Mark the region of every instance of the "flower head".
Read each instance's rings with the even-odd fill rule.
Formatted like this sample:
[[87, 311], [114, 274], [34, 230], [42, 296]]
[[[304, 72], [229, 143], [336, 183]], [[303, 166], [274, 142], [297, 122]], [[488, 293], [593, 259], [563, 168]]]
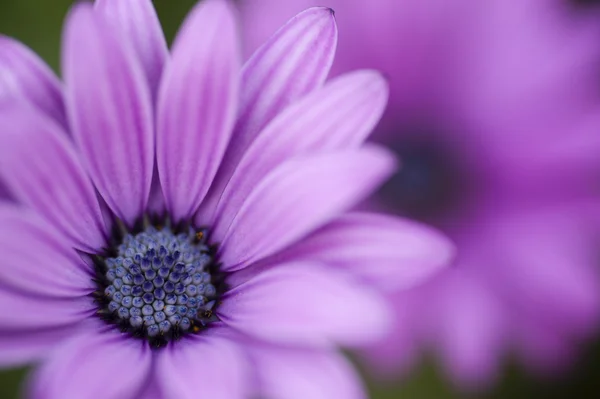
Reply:
[[0, 202], [0, 247], [5, 261], [0, 269], [0, 364], [7, 366], [42, 360], [29, 388], [32, 398], [230, 398], [363, 397], [363, 391], [349, 364], [334, 349], [336, 345], [357, 345], [381, 335], [389, 324], [388, 309], [380, 294], [386, 286], [410, 286], [444, 265], [452, 254], [452, 245], [435, 231], [399, 218], [348, 211], [377, 187], [395, 168], [394, 156], [380, 147], [362, 144], [386, 107], [387, 82], [375, 71], [358, 71], [325, 83], [336, 45], [337, 31], [330, 9], [312, 8], [291, 19], [241, 67], [234, 14], [226, 0], [205, 0], [190, 12], [169, 54], [151, 1], [101, 0], [74, 6], [67, 19], [64, 37], [62, 85], [34, 54], [12, 39], [0, 37], [0, 179], [14, 200]]
[[[591, 24], [569, 0], [543, 1], [460, 1], [332, 0], [327, 4], [334, 8], [345, 34], [334, 68], [336, 74], [358, 67], [373, 67], [384, 71], [391, 81], [390, 107], [375, 136], [395, 149], [404, 167], [381, 189], [371, 205], [429, 222], [449, 234], [458, 248], [454, 265], [423, 286], [389, 297], [396, 308], [396, 326], [388, 338], [362, 352], [386, 372], [413, 365], [423, 346], [436, 351], [450, 376], [464, 386], [492, 381], [507, 350], [514, 350], [533, 370], [561, 369], [576, 353], [576, 343], [589, 336], [598, 323], [600, 304], [596, 250], [598, 187], [598, 77], [597, 15], [590, 14]], [[256, 0], [240, 3], [246, 27], [247, 49], [252, 49], [257, 38], [273, 28], [274, 22], [297, 9], [317, 2], [309, 0], [286, 1]]]

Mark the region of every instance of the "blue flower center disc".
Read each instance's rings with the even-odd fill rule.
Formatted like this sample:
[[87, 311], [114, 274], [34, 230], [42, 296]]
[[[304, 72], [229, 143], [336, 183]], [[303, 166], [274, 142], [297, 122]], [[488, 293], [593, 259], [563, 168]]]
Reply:
[[174, 232], [168, 226], [161, 229], [150, 226], [135, 235], [126, 234], [116, 249], [116, 256], [102, 257], [97, 274], [99, 289], [96, 294], [100, 307], [99, 314], [105, 319], [138, 336], [148, 338], [155, 346], [159, 346], [188, 332], [197, 332], [215, 319], [212, 310], [217, 300], [217, 290], [214, 284], [211, 269], [214, 264], [213, 252], [206, 242], [206, 232], [188, 229], [184, 232]]

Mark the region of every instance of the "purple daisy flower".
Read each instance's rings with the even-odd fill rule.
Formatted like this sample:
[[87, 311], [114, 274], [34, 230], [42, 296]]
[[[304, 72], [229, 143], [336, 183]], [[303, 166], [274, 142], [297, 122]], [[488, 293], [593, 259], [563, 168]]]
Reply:
[[[431, 223], [448, 234], [458, 247], [454, 267], [446, 269], [433, 280], [408, 292], [389, 296], [396, 309], [395, 327], [386, 339], [362, 352], [380, 372], [398, 372], [415, 364], [423, 347], [436, 351], [452, 379], [466, 386], [493, 381], [506, 351], [515, 351], [528, 367], [537, 372], [557, 371], [566, 366], [577, 352], [579, 343], [597, 329], [600, 312], [600, 288], [597, 270], [597, 222], [599, 151], [598, 55], [598, 12], [584, 15], [569, 0], [475, 1], [329, 0], [345, 33], [334, 68], [336, 74], [358, 67], [373, 67], [384, 71], [391, 79], [390, 107], [378, 131], [378, 138], [396, 149], [404, 165], [370, 205], [394, 211]], [[279, 20], [298, 8], [310, 6], [318, 1], [241, 0], [248, 50]]]
[[362, 144], [384, 111], [388, 86], [377, 72], [362, 70], [326, 82], [338, 36], [331, 9], [311, 8], [289, 21], [242, 67], [238, 53], [237, 26], [230, 6], [225, 0], [206, 0], [191, 11], [169, 53], [151, 1], [106, 0], [75, 5], [67, 18], [64, 40], [63, 86], [32, 52], [10, 38], [0, 37], [0, 177], [15, 201], [0, 202], [0, 248], [4, 261], [0, 273], [0, 366], [10, 366], [41, 361], [27, 391], [32, 398], [291, 398], [362, 398], [365, 394], [352, 368], [335, 349], [336, 345], [361, 345], [384, 334], [391, 319], [382, 290], [413, 285], [443, 266], [453, 254], [453, 246], [436, 231], [400, 218], [348, 210], [367, 196], [395, 169], [394, 156], [380, 147]]

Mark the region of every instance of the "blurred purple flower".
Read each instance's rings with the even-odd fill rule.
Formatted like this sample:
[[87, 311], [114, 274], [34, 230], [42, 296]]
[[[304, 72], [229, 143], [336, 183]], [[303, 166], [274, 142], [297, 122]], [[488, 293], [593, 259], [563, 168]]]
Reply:
[[16, 200], [0, 204], [0, 248], [5, 264], [0, 273], [0, 364], [7, 367], [43, 359], [28, 388], [32, 398], [251, 398], [364, 398], [358, 377], [333, 345], [358, 345], [382, 336], [391, 321], [381, 288], [409, 287], [445, 265], [453, 254], [453, 246], [437, 232], [404, 219], [348, 210], [372, 192], [395, 168], [394, 156], [380, 147], [362, 144], [385, 109], [388, 88], [377, 72], [362, 70], [325, 83], [336, 45], [337, 29], [330, 9], [312, 8], [292, 19], [241, 68], [234, 16], [226, 0], [207, 0], [193, 10], [180, 31], [170, 56], [151, 1], [106, 0], [75, 5], [66, 21], [63, 62], [64, 88], [43, 63], [24, 46], [6, 37], [0, 38], [0, 176]]
[[567, 0], [486, 1], [468, 0], [371, 0], [288, 1], [268, 0], [240, 1], [248, 52], [278, 22], [297, 9], [319, 3], [333, 7], [343, 32], [334, 68], [335, 74], [359, 67], [377, 68], [388, 75], [391, 83], [390, 106], [375, 135], [398, 152], [403, 167], [379, 193], [373, 205], [432, 223], [452, 237], [458, 249], [454, 267], [412, 291], [390, 296], [396, 307], [396, 328], [386, 339], [362, 352], [381, 373], [397, 372], [414, 365], [423, 346], [437, 351], [452, 379], [467, 386], [489, 383], [497, 376], [500, 359], [512, 349], [536, 372], [557, 371], [570, 363], [579, 342], [595, 330], [600, 314], [597, 244], [597, 208], [599, 197], [600, 141], [598, 13], [584, 14]]

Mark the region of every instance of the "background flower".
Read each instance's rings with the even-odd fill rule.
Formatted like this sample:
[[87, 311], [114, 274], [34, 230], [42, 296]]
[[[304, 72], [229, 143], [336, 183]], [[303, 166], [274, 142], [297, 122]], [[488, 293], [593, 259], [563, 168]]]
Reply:
[[[515, 353], [533, 372], [562, 371], [573, 359], [580, 342], [595, 332], [600, 312], [600, 292], [597, 256], [597, 220], [600, 125], [598, 82], [598, 14], [583, 14], [582, 6], [564, 1], [391, 1], [330, 1], [339, 22], [351, 31], [340, 37], [339, 57], [334, 67], [338, 73], [360, 66], [381, 69], [391, 81], [391, 102], [386, 116], [379, 128], [377, 139], [396, 148], [404, 168], [383, 188], [371, 205], [432, 223], [454, 238], [458, 253], [454, 267], [412, 292], [389, 297], [397, 306], [397, 327], [387, 340], [362, 352], [375, 372], [391, 374], [412, 367], [425, 347], [434, 351], [445, 366], [446, 374], [465, 387], [479, 386], [497, 378], [499, 366], [508, 353]], [[243, 0], [239, 2], [245, 22], [247, 51], [253, 48], [255, 40], [271, 29], [270, 24], [295, 9], [314, 3], [310, 1]]]

